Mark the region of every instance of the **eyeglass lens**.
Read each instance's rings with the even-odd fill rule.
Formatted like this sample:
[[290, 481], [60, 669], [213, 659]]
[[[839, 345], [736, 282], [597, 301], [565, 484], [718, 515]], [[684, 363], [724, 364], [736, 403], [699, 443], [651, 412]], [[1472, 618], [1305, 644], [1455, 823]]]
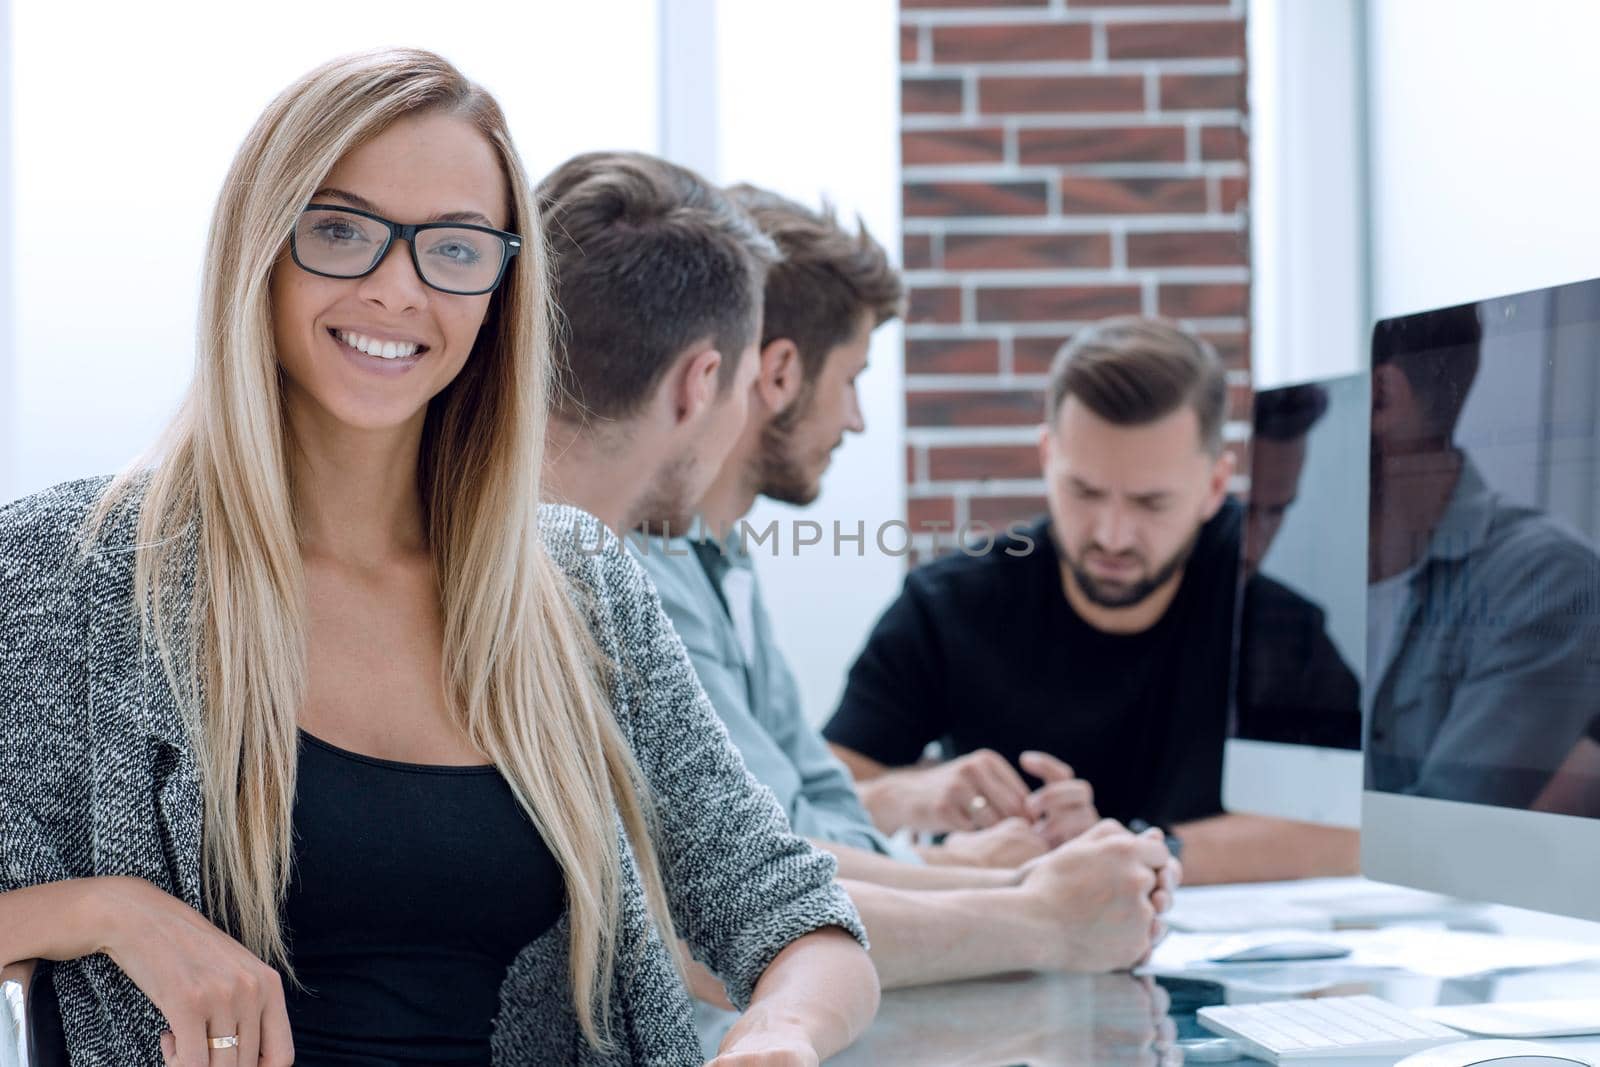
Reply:
[[[340, 277], [357, 277], [371, 270], [385, 250], [390, 234], [387, 228], [375, 219], [334, 209], [312, 208], [303, 212], [296, 227], [295, 251], [303, 266], [317, 272]], [[494, 234], [463, 227], [441, 226], [420, 230], [414, 237], [414, 260], [424, 281], [435, 288], [458, 292], [476, 292], [488, 289], [497, 281], [506, 252], [504, 240]]]

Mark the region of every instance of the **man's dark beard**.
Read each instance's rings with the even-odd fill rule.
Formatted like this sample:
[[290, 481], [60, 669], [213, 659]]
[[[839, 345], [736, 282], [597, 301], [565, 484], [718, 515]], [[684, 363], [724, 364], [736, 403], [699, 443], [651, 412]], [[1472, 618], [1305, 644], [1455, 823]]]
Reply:
[[1128, 587], [1111, 590], [1100, 584], [1079, 560], [1066, 553], [1058, 541], [1056, 549], [1069, 568], [1078, 587], [1092, 604], [1102, 608], [1113, 609], [1129, 608], [1142, 602], [1167, 583], [1184, 568], [1194, 552], [1200, 532], [1198, 527], [1185, 544], [1171, 559], [1152, 574]]
[[758, 455], [754, 459], [756, 484], [761, 495], [780, 502], [803, 507], [814, 502], [820, 493], [820, 486], [811, 476], [802, 458], [796, 456], [794, 445], [795, 430], [809, 416], [814, 405], [814, 390], [809, 389], [762, 429]]

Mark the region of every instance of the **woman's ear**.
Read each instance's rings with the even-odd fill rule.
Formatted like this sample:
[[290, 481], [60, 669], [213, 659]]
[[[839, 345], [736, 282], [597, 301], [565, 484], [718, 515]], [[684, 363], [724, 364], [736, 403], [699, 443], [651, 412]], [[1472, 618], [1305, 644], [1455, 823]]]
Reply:
[[804, 390], [804, 369], [801, 363], [797, 343], [787, 338], [777, 338], [764, 345], [759, 353], [760, 365], [756, 383], [757, 397], [772, 414], [778, 414], [787, 409]]

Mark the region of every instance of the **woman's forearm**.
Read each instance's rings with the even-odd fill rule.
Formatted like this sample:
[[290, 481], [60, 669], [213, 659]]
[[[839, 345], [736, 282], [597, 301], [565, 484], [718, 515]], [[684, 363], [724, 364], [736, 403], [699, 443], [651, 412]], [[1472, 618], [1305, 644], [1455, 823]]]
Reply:
[[84, 878], [43, 884], [0, 893], [0, 966], [31, 959], [70, 960], [97, 953], [105, 947], [105, 917], [97, 903], [104, 879]]
[[787, 946], [772, 960], [755, 987], [749, 1007], [729, 1031], [720, 1048], [723, 1054], [765, 1048], [788, 1039], [808, 1043], [823, 1060], [848, 1047], [869, 1025], [880, 1001], [877, 974], [865, 950], [846, 931], [831, 927], [805, 935]]

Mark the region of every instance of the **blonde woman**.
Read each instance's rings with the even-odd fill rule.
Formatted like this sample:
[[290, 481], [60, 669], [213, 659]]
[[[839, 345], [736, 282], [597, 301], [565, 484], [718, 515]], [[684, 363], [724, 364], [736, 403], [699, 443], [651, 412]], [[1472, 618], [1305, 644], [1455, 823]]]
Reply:
[[878, 992], [857, 917], [832, 880], [832, 862], [797, 840], [731, 750], [651, 589], [616, 543], [575, 511], [538, 506], [549, 354], [546, 280], [531, 192], [495, 101], [430, 52], [388, 51], [339, 59], [307, 75], [269, 106], [235, 157], [210, 228], [195, 383], [153, 462], [117, 479], [64, 484], [0, 511], [0, 961], [49, 960], [73, 1064], [88, 1065], [687, 1063], [701, 1060], [673, 934], [720, 975], [744, 1013], [716, 1064], [811, 1065], [847, 1044], [869, 1021]]

